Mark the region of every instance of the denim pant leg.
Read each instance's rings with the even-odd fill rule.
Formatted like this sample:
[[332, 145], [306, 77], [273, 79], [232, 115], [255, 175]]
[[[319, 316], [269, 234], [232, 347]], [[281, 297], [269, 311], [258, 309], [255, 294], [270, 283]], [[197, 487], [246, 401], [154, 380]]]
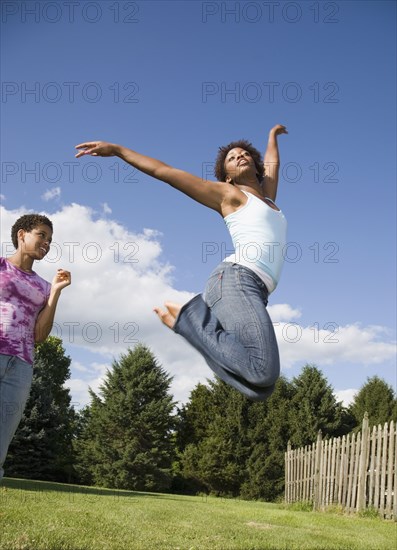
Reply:
[[0, 354], [0, 481], [4, 474], [3, 465], [7, 454], [8, 448], [20, 422], [29, 394], [32, 381], [33, 370], [32, 365], [15, 356]]
[[225, 262], [216, 268], [209, 278], [203, 298], [200, 294], [183, 306], [174, 327], [174, 331], [182, 336], [201, 353], [212, 370], [223, 380], [251, 399], [257, 401], [265, 400], [272, 392], [280, 371], [279, 353], [273, 326], [266, 309], [268, 292], [265, 285], [257, 275], [249, 269], [239, 265]]

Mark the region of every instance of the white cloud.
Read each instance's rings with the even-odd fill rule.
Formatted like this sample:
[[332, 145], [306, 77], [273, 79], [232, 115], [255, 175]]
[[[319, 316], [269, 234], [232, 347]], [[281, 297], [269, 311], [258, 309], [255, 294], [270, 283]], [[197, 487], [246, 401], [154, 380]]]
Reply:
[[[53, 244], [48, 255], [36, 269], [45, 278], [51, 281], [57, 269], [61, 267], [72, 272], [72, 285], [64, 290], [59, 302], [53, 334], [61, 336], [66, 347], [73, 346], [72, 365], [72, 379], [68, 381], [74, 401], [84, 404], [88, 402], [88, 385], [96, 392], [112, 360], [140, 341], [149, 347], [167, 372], [174, 377], [171, 390], [177, 401], [187, 401], [190, 392], [197, 383], [212, 377], [212, 373], [201, 356], [179, 336], [162, 325], [153, 311], [154, 306], [161, 305], [167, 300], [184, 303], [193, 296], [190, 292], [175, 290], [173, 283], [173, 266], [162, 259], [161, 233], [148, 227], [139, 233], [134, 233], [113, 220], [101, 218], [90, 208], [73, 203], [48, 216], [54, 223]], [[276, 304], [269, 307], [279, 343], [282, 370], [309, 362], [319, 365], [336, 365], [344, 363], [375, 364], [395, 357], [395, 345], [384, 327], [362, 327], [359, 323], [343, 326], [332, 325], [305, 327], [296, 322], [302, 313], [288, 304]], [[19, 216], [26, 213], [26, 209], [11, 211], [1, 207], [1, 234], [9, 235], [11, 226]], [[95, 353], [99, 359], [97, 363], [81, 361], [77, 354], [80, 347]], [[10, 254], [14, 250], [10, 242], [3, 242], [2, 255]]]
[[276, 304], [268, 307], [268, 311], [271, 318], [273, 322], [286, 321], [291, 321], [301, 317], [301, 313], [299, 309], [294, 309], [288, 304]]
[[59, 198], [61, 194], [61, 189], [60, 187], [56, 187], [46, 191], [41, 197], [43, 200], [47, 202], [48, 201]]
[[111, 214], [112, 212], [112, 211], [108, 204], [107, 203], [103, 203], [102, 206], [104, 215], [105, 214]]
[[[89, 208], [74, 203], [49, 216], [54, 225], [53, 242], [49, 254], [35, 269], [50, 282], [59, 267], [72, 271], [72, 285], [63, 291], [58, 305], [53, 334], [61, 337], [65, 346], [72, 345], [74, 350], [79, 347], [102, 355], [108, 368], [113, 358], [139, 342], [149, 346], [164, 368], [174, 377], [178, 392], [176, 399], [184, 399], [196, 383], [211, 374], [203, 359], [181, 338], [162, 325], [153, 311], [154, 306], [161, 305], [167, 300], [183, 303], [192, 297], [192, 293], [175, 290], [172, 283], [172, 266], [159, 259], [162, 252], [159, 231], [147, 228], [141, 233], [133, 233], [114, 221], [95, 217], [95, 212]], [[88, 385], [96, 391], [106, 371], [105, 367], [99, 372], [95, 364], [83, 365], [76, 356], [76, 363], [72, 361], [72, 380], [67, 383], [73, 390], [73, 399], [86, 404], [88, 398]], [[19, 216], [26, 213], [26, 209], [19, 211], [7, 211], [4, 207], [1, 211], [2, 234], [9, 234], [11, 226]], [[3, 242], [2, 254], [10, 254], [13, 248], [10, 242]]]
[[275, 329], [279, 345], [282, 364], [283, 368], [289, 368], [298, 363], [308, 362], [323, 365], [330, 365], [346, 363], [353, 363], [365, 365], [376, 364], [393, 359], [396, 355], [396, 343], [390, 340], [389, 332], [385, 327], [373, 326], [363, 327], [358, 323], [351, 325], [340, 326], [335, 323], [328, 323], [321, 328], [315, 324], [309, 327], [304, 327], [295, 322], [287, 323], [279, 323], [275, 322]]
[[0, 201], [6, 201], [6, 196], [2, 194], [0, 194]]
[[358, 392], [360, 390], [354, 389], [347, 389], [343, 390], [335, 391], [334, 393], [337, 401], [341, 401], [343, 404], [343, 406], [348, 407], [353, 401], [355, 396]]

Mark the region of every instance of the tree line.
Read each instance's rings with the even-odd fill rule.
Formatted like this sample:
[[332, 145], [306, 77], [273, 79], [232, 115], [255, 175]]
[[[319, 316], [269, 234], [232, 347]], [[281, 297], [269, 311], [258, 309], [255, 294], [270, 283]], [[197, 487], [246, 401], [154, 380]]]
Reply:
[[377, 376], [368, 379], [347, 408], [337, 401], [332, 388], [316, 365], [306, 364], [299, 375], [291, 380], [281, 376], [271, 397], [265, 402], [252, 402], [218, 379], [198, 384], [191, 392], [188, 402], [178, 408], [170, 391], [172, 379], [145, 345], [139, 344], [133, 349], [129, 349], [112, 363], [97, 394], [90, 389], [90, 404], [78, 411], [73, 407], [69, 390], [63, 386], [70, 377], [71, 360], [65, 353], [61, 339], [52, 336], [36, 347], [32, 390], [20, 425], [10, 447], [5, 467], [7, 476], [143, 491], [184, 493], [189, 494], [206, 493], [250, 499], [276, 500], [284, 493], [284, 454], [289, 440], [294, 447], [312, 444], [320, 429], [324, 437], [337, 437], [359, 429], [365, 412], [369, 414], [371, 426], [397, 419], [397, 400], [393, 388]]

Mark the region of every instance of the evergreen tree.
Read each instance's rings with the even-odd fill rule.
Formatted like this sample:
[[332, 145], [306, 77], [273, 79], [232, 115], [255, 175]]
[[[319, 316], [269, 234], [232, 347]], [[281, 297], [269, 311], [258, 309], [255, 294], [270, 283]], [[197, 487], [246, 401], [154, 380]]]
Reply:
[[205, 438], [208, 432], [209, 426], [213, 419], [215, 406], [214, 402], [213, 393], [211, 387], [198, 383], [195, 388], [191, 391], [188, 403], [182, 406], [178, 411], [178, 428], [176, 440], [179, 451], [183, 451], [188, 444], [192, 443], [196, 444]]
[[250, 424], [249, 437], [251, 453], [247, 463], [247, 477], [241, 488], [241, 497], [251, 499], [261, 499], [269, 501], [274, 500], [284, 492], [285, 468], [285, 453], [290, 435], [289, 413], [291, 405], [293, 391], [292, 384], [282, 375], [277, 382], [275, 390], [266, 402], [253, 404], [250, 411]]
[[116, 488], [149, 491], [160, 491], [168, 489], [171, 483], [171, 470], [174, 453], [174, 443], [172, 431], [175, 423], [173, 412], [174, 403], [169, 391], [171, 379], [159, 365], [149, 349], [141, 344], [121, 356], [119, 361], [114, 361], [97, 396], [91, 391], [92, 401], [89, 411], [85, 411], [85, 425], [75, 445], [79, 457], [78, 470], [82, 476], [98, 485]]
[[30, 395], [21, 422], [10, 446], [7, 458], [7, 474], [10, 476], [44, 480], [61, 481], [71, 481], [73, 473], [73, 461], [72, 440], [74, 428], [75, 414], [71, 404], [70, 390], [64, 387], [64, 383], [70, 378], [70, 366], [71, 360], [65, 353], [61, 339], [50, 335], [45, 342], [36, 345], [33, 369], [33, 380]]
[[[248, 416], [252, 402], [222, 381], [218, 379], [210, 384], [209, 393], [206, 395], [208, 408], [200, 407], [201, 417], [195, 416], [196, 439], [187, 445], [182, 455], [183, 473], [187, 478], [192, 478], [212, 493], [235, 496], [239, 494], [240, 486], [246, 475], [246, 461], [249, 454], [249, 443], [247, 439]], [[186, 410], [193, 410], [190, 403]], [[201, 389], [201, 398], [204, 393]]]
[[328, 384], [326, 379], [318, 368], [313, 365], [306, 365], [303, 369], [301, 374], [293, 380], [293, 389], [294, 395], [292, 399], [289, 418], [292, 431], [291, 434], [291, 444], [296, 447], [301, 447], [312, 443], [316, 440], [319, 429], [323, 436], [338, 436], [343, 434], [345, 419], [342, 404], [336, 401], [332, 387]]
[[86, 485], [92, 485], [95, 481], [92, 473], [100, 457], [96, 455], [95, 434], [99, 430], [98, 421], [99, 415], [98, 410], [102, 402], [89, 387], [89, 392], [91, 399], [91, 404], [76, 412], [76, 423], [75, 438], [73, 442], [73, 447], [76, 459], [74, 468], [76, 475], [77, 482]]
[[397, 399], [392, 387], [377, 376], [373, 376], [372, 378], [368, 378], [366, 383], [355, 396], [353, 401], [349, 409], [354, 418], [357, 429], [361, 429], [362, 421], [366, 411], [368, 414], [370, 426], [381, 424], [381, 425], [392, 420], [397, 421]]
[[199, 382], [190, 394], [189, 401], [177, 410], [175, 441], [176, 449], [176, 457], [173, 466], [173, 477], [172, 488], [173, 492], [182, 493], [195, 494], [207, 490], [206, 486], [199, 478], [196, 473], [195, 461], [196, 459], [196, 446], [206, 438], [211, 423], [215, 413], [212, 388]]

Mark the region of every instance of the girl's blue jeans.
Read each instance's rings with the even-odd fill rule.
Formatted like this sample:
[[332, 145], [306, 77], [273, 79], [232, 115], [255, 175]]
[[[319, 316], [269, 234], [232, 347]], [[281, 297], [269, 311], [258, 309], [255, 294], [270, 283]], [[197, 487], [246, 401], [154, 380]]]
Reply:
[[197, 295], [182, 307], [173, 328], [175, 332], [183, 336], [193, 347], [197, 349], [217, 376], [253, 401], [264, 401], [273, 391], [280, 372], [279, 352], [273, 325], [266, 308], [268, 293], [265, 283], [251, 270], [241, 265], [223, 261], [210, 276], [203, 295]]
[[29, 394], [31, 386], [33, 373], [32, 365], [15, 356], [10, 355], [0, 354], [0, 481], [4, 474], [3, 465], [7, 454], [8, 448], [20, 422]]

